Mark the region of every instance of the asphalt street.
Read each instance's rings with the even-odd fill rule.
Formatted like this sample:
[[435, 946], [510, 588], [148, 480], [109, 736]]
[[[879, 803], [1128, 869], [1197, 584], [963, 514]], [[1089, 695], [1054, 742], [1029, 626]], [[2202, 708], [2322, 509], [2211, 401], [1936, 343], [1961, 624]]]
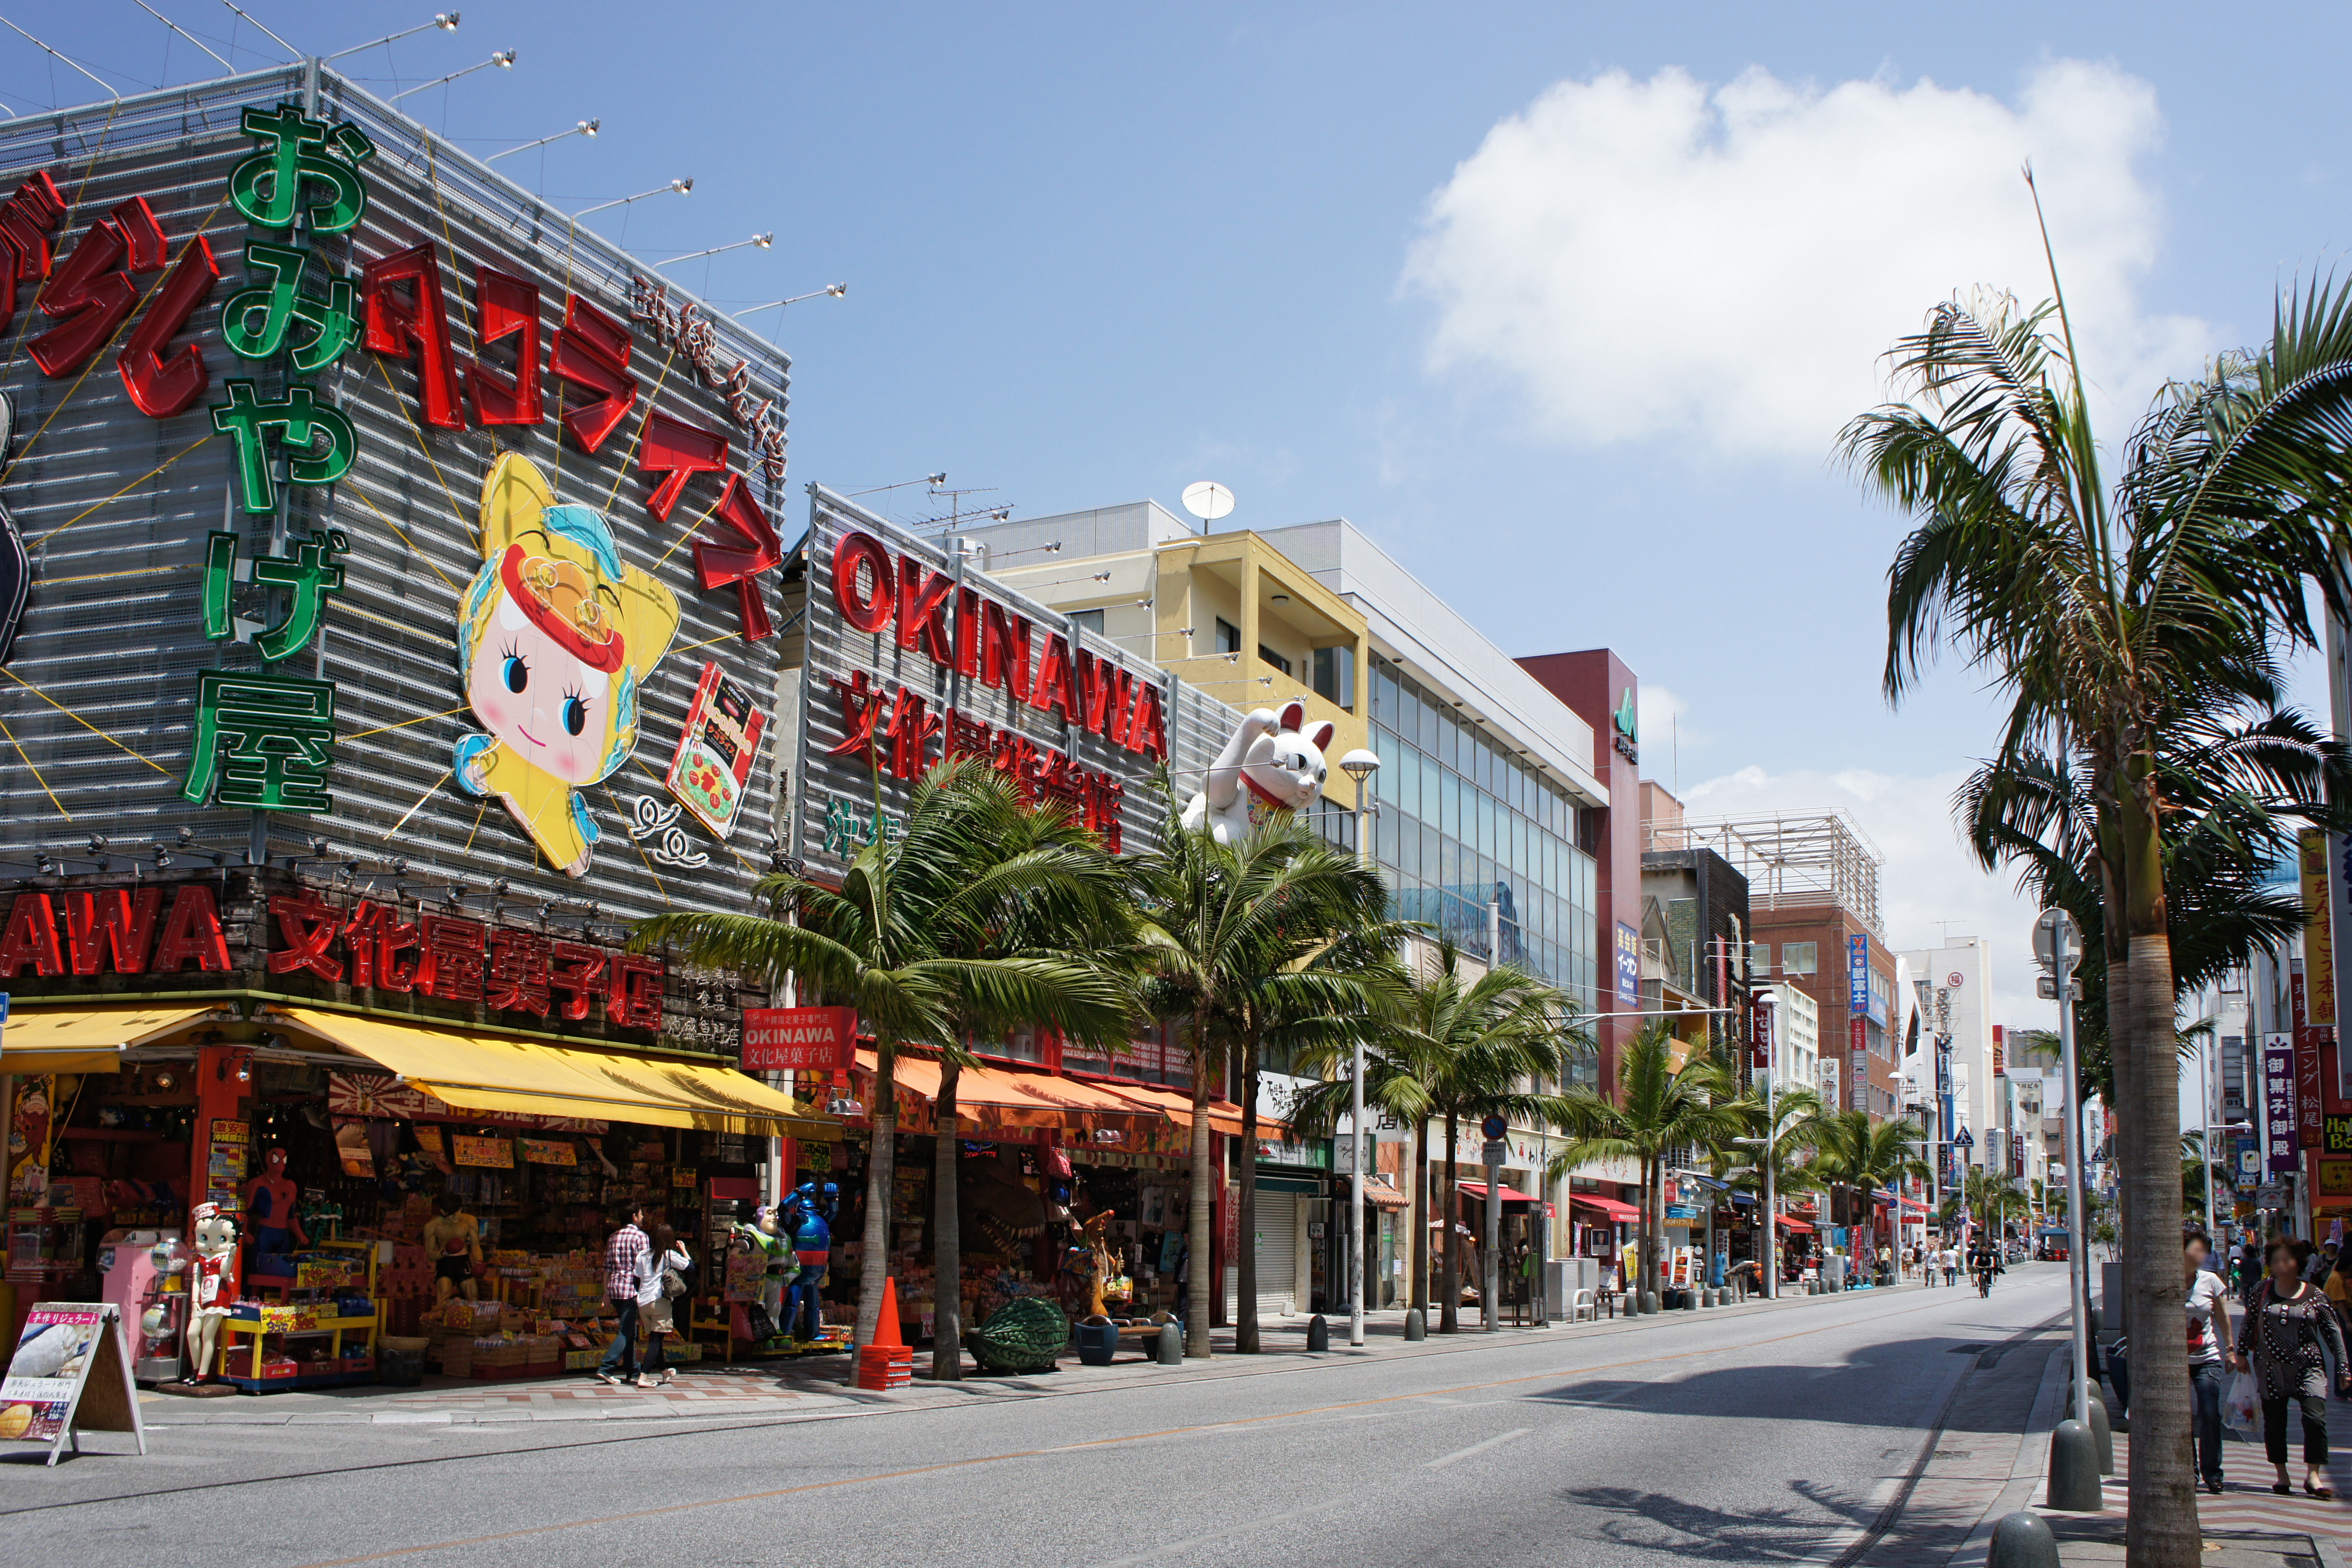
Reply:
[[181, 1426], [152, 1434], [149, 1455], [96, 1454], [44, 1471], [20, 1460], [0, 1465], [0, 1528], [13, 1561], [100, 1568], [171, 1561], [179, 1568], [388, 1563], [448, 1568], [550, 1563], [1080, 1565], [1376, 1562], [1477, 1564], [1828, 1563], [1901, 1539], [1885, 1516], [1928, 1451], [1966, 1437], [1951, 1421], [2021, 1426], [2023, 1408], [1987, 1419], [1957, 1395], [1981, 1363], [2065, 1308], [2063, 1267], [2014, 1268], [1986, 1300], [1969, 1289], [1855, 1293], [1753, 1313], [1678, 1313], [1627, 1331], [1475, 1334], [1444, 1353], [1391, 1359], [1220, 1358], [1209, 1373], [1171, 1380], [1139, 1363], [1134, 1384], [1066, 1395], [1019, 1392], [953, 1406], [757, 1419], [488, 1426]]

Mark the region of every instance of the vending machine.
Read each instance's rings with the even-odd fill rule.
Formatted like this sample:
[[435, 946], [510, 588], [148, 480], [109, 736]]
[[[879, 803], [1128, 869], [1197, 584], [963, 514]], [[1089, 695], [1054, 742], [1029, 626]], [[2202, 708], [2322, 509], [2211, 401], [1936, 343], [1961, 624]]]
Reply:
[[99, 1257], [103, 1300], [117, 1306], [124, 1353], [137, 1381], [152, 1383], [167, 1382], [180, 1375], [182, 1338], [187, 1317], [186, 1250], [176, 1229], [138, 1228], [112, 1231], [101, 1237]]

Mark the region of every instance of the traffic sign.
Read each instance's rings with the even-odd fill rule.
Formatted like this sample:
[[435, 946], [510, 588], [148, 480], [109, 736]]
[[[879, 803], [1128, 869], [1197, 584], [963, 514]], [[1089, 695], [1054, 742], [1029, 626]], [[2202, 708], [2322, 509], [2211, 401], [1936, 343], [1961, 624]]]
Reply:
[[1975, 1140], [1964, 1125], [1951, 1141], [1953, 1144], [1965, 1150], [1972, 1150], [1975, 1146]]
[[1486, 1140], [1502, 1140], [1507, 1131], [1507, 1123], [1505, 1118], [1499, 1115], [1488, 1115], [1482, 1121], [1482, 1131]]

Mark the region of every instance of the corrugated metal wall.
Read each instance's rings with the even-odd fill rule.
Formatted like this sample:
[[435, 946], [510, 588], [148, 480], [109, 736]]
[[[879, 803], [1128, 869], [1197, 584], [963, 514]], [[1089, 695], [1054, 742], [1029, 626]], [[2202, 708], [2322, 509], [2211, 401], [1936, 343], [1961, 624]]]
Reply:
[[[343, 593], [325, 608], [321, 638], [280, 671], [336, 683], [339, 718], [331, 816], [270, 817], [268, 853], [299, 855], [315, 835], [391, 892], [390, 857], [408, 858], [407, 885], [468, 883], [480, 905], [491, 879], [509, 879], [513, 904], [593, 900], [621, 919], [682, 905], [740, 907], [775, 830], [775, 745], [793, 726], [776, 724], [729, 845], [684, 821], [710, 864], [693, 872], [656, 866], [626, 833], [630, 799], [660, 787], [703, 661], [715, 658], [752, 690], [772, 690], [782, 639], [742, 641], [736, 589], [699, 590], [688, 538], [719, 495], [714, 479], [698, 479], [665, 525], [653, 520], [629, 452], [649, 407], [730, 437], [730, 459], [776, 521], [784, 498], [752, 464], [748, 432], [729, 418], [722, 397], [639, 327], [631, 364], [645, 395], [598, 456], [557, 440], [559, 382], [548, 377], [549, 418], [539, 426], [439, 431], [422, 425], [412, 364], [354, 348], [312, 383], [356, 427], [359, 457], [346, 479], [326, 489], [291, 487], [286, 530], [341, 527], [352, 540]], [[208, 418], [229, 376], [255, 376], [266, 398], [286, 384], [284, 367], [236, 359], [219, 340], [220, 305], [245, 284], [245, 241], [285, 237], [248, 226], [226, 197], [228, 171], [255, 148], [237, 125], [243, 106], [301, 100], [306, 80], [299, 67], [0, 124], [0, 182], [49, 169], [72, 208], [54, 237], [61, 256], [116, 202], [144, 195], [176, 255], [194, 232], [207, 235], [224, 277], [175, 343], [201, 346], [212, 384], [186, 414], [152, 421], [131, 405], [114, 365], [121, 337], [77, 376], [47, 379], [23, 350], [48, 324], [21, 284], [0, 384], [16, 404], [16, 433], [0, 491], [34, 559], [34, 587], [14, 656], [0, 680], [0, 858], [25, 870], [40, 849], [88, 868], [87, 835], [107, 834], [117, 856], [171, 840], [181, 826], [238, 858], [252, 833], [252, 813], [191, 807], [181, 797], [199, 669], [260, 668], [248, 646], [204, 638], [196, 595], [206, 531], [233, 527], [247, 554], [268, 548], [271, 519], [247, 520], [230, 506], [232, 446]], [[476, 527], [481, 479], [500, 451], [524, 453], [552, 480], [558, 498], [604, 510], [625, 560], [656, 574], [685, 612], [673, 648], [647, 680], [637, 757], [588, 795], [604, 836], [585, 878], [549, 869], [500, 805], [462, 794], [448, 779], [453, 742], [478, 727], [462, 708], [454, 643], [457, 598], [479, 565]], [[474, 269], [482, 263], [539, 282], [542, 345], [553, 342], [568, 288], [626, 321], [633, 260], [332, 72], [320, 73], [316, 115], [356, 122], [374, 142], [368, 215], [352, 233], [316, 240], [318, 259], [356, 277], [362, 263], [428, 239], [436, 244], [459, 365], [475, 358]], [[714, 315], [721, 362], [751, 361], [756, 395], [783, 400], [789, 364], [781, 352]]]

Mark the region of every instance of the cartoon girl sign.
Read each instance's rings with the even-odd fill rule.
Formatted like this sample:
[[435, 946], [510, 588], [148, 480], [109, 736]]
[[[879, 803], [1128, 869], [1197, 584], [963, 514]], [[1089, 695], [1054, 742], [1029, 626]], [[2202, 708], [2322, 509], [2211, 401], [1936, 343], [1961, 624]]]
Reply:
[[498, 797], [553, 865], [575, 878], [585, 873], [600, 832], [579, 790], [610, 776], [635, 751], [643, 682], [673, 640], [681, 618], [676, 597], [644, 570], [624, 566], [605, 519], [587, 505], [558, 504], [536, 467], [517, 454], [501, 456], [484, 483], [481, 515], [484, 563], [464, 599], [458, 641], [460, 675], [470, 708], [489, 732], [462, 736], [454, 749], [455, 777], [466, 792]]

